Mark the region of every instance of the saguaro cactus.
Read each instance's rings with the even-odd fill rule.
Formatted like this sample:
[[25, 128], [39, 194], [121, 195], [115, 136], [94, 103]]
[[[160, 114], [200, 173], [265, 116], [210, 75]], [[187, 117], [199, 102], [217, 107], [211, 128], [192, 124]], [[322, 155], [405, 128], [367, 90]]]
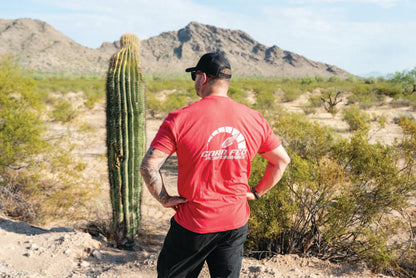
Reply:
[[106, 87], [107, 95], [106, 115], [107, 135], [107, 148], [110, 190], [112, 206], [114, 235], [117, 246], [122, 247], [133, 246], [134, 238], [137, 233], [141, 220], [141, 215], [140, 211], [142, 190], [142, 180], [139, 169], [145, 150], [145, 110], [144, 81], [140, 66], [139, 49], [139, 39], [135, 34], [123, 34], [120, 40], [121, 49], [111, 57], [108, 70]]

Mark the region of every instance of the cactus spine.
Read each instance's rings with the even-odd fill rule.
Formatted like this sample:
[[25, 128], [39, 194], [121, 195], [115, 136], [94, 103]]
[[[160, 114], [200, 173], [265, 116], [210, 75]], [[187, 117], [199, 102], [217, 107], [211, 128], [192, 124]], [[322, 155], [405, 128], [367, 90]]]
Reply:
[[140, 68], [139, 47], [139, 38], [133, 34], [125, 34], [120, 38], [121, 49], [111, 57], [108, 70], [106, 87], [107, 95], [106, 113], [108, 166], [109, 172], [110, 194], [112, 204], [114, 237], [118, 247], [132, 246], [141, 221], [141, 215], [140, 211], [142, 191], [142, 180], [139, 169], [145, 150], [145, 107], [144, 84], [143, 76]]

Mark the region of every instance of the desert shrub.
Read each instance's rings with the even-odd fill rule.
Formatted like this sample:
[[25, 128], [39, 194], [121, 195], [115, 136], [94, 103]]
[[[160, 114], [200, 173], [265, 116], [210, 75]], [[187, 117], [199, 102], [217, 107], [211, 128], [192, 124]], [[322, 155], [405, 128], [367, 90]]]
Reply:
[[46, 221], [52, 217], [56, 219], [60, 217], [79, 217], [82, 213], [84, 205], [88, 200], [89, 188], [82, 184], [80, 180], [80, 174], [86, 165], [77, 161], [71, 153], [71, 148], [68, 142], [64, 142], [54, 134], [53, 138], [47, 137], [45, 121], [40, 120], [46, 116], [42, 114], [44, 106], [36, 89], [36, 82], [26, 74], [13, 62], [9, 56], [0, 56], [0, 210], [10, 216], [23, 220], [34, 222]]
[[154, 117], [159, 113], [160, 113], [162, 109], [161, 110], [162, 105], [162, 101], [157, 98], [156, 98], [154, 94], [149, 92], [146, 92], [146, 111], [153, 117]]
[[343, 120], [347, 122], [349, 126], [351, 131], [356, 131], [360, 129], [364, 129], [369, 128], [369, 126], [371, 119], [369, 115], [364, 111], [358, 108], [358, 107], [353, 106], [347, 108], [343, 110]]
[[[150, 115], [164, 117], [170, 112], [183, 107], [192, 103], [199, 99], [199, 98], [196, 94], [194, 87], [194, 83], [186, 79], [168, 79], [164, 80], [160, 79], [150, 80], [146, 83], [146, 108]], [[166, 96], [164, 98], [160, 97], [156, 97], [157, 94], [163, 94]]]
[[303, 85], [307, 85], [316, 84], [317, 82], [317, 80], [313, 77], [305, 77], [301, 79], [301, 84]]
[[317, 96], [312, 96], [309, 98], [307, 103], [302, 106], [302, 111], [303, 109], [304, 113], [308, 115], [309, 114], [315, 113], [318, 108], [321, 107], [322, 103], [321, 96], [319, 95]]
[[59, 99], [55, 105], [51, 113], [51, 116], [55, 121], [68, 122], [74, 119], [77, 115], [77, 111], [78, 110], [73, 107], [72, 103], [64, 99]]
[[46, 128], [44, 124], [40, 119], [43, 106], [38, 94], [34, 93], [36, 84], [31, 78], [25, 77], [24, 73], [12, 60], [11, 56], [3, 55], [0, 58], [0, 167], [14, 167], [13, 165], [28, 157], [32, 157], [40, 153], [45, 146], [43, 139], [44, 132]]
[[394, 98], [400, 95], [401, 95], [401, 87], [396, 84], [389, 83], [385, 82], [378, 82], [374, 87], [373, 92], [377, 95], [379, 99], [382, 99], [384, 95], [385, 96], [393, 97]]
[[151, 80], [146, 83], [146, 89], [149, 93], [153, 93], [160, 92], [167, 90], [176, 90], [185, 91], [189, 93], [189, 94], [194, 93], [194, 83], [190, 80], [186, 79], [158, 79], [154, 80]]
[[324, 109], [329, 113], [333, 115], [335, 115], [338, 111], [337, 104], [339, 104], [342, 100], [343, 95], [343, 91], [336, 88], [328, 88], [324, 90], [323, 90], [321, 98]]
[[409, 71], [397, 72], [390, 78], [390, 82], [397, 84], [400, 86], [405, 94], [412, 94], [416, 92], [416, 66], [415, 68]]
[[377, 79], [374, 77], [367, 77], [369, 78], [365, 78], [364, 81], [365, 84], [373, 84], [377, 83]]
[[228, 92], [228, 96], [232, 98], [234, 100], [245, 105], [250, 106], [250, 102], [248, 99], [248, 95], [247, 91], [243, 90], [242, 88], [238, 87], [233, 84], [234, 85], [231, 85]]
[[323, 82], [327, 80], [328, 79], [324, 77], [319, 75], [316, 75], [315, 78], [316, 81], [319, 82]]
[[349, 103], [357, 103], [363, 109], [380, 104], [384, 99], [387, 94], [394, 94], [394, 91], [382, 86], [365, 84], [360, 83], [355, 85], [352, 90], [352, 94], [348, 98]]
[[328, 80], [329, 82], [336, 83], [340, 82], [342, 80], [341, 77], [340, 77], [336, 75], [332, 75]]
[[49, 97], [50, 92], [58, 93], [64, 95], [70, 92], [83, 92], [84, 104], [89, 109], [93, 108], [95, 104], [101, 102], [105, 100], [105, 79], [96, 77], [97, 78], [80, 77], [76, 78], [75, 77], [71, 78], [52, 78], [42, 79], [37, 81], [37, 89], [36, 89], [39, 94], [43, 95], [45, 100]]
[[283, 86], [282, 91], [283, 89], [284, 95], [283, 101], [286, 102], [290, 102], [295, 100], [303, 93], [299, 86], [297, 87]]
[[404, 107], [408, 106], [414, 108], [412, 109], [416, 109], [416, 94], [399, 94], [401, 95], [396, 95], [391, 104], [393, 105], [393, 107]]
[[75, 159], [69, 150], [61, 145], [63, 141], [59, 140], [50, 145], [43, 153], [39, 154], [38, 158], [33, 164], [20, 168], [5, 168], [2, 172], [2, 181], [4, 184], [0, 191], [2, 191], [0, 198], [0, 207], [4, 213], [17, 219], [34, 223], [47, 223], [54, 220], [61, 219], [72, 220], [81, 219], [87, 214], [86, 205], [92, 197], [94, 189], [81, 183], [80, 174], [85, 168], [85, 164]]
[[[369, 144], [367, 130], [360, 129], [348, 139], [339, 138], [331, 131], [314, 123], [299, 115], [285, 115], [281, 114], [271, 120], [276, 131], [283, 139], [287, 150], [292, 160], [281, 182], [262, 199], [250, 202], [251, 209], [250, 228], [247, 243], [248, 251], [287, 254], [291, 253], [312, 254], [324, 259], [348, 261], [353, 262], [364, 261], [376, 271], [404, 273], [403, 269], [408, 263], [407, 258], [415, 258], [415, 247], [407, 248], [412, 239], [411, 225], [403, 212], [409, 205], [409, 198], [414, 195], [414, 185], [416, 181], [414, 169], [414, 142], [409, 138], [409, 146], [400, 150], [380, 144]], [[263, 172], [264, 162], [254, 160], [253, 171], [249, 185], [254, 186]], [[396, 235], [400, 232], [408, 234], [408, 240], [389, 242], [390, 235]], [[399, 163], [403, 157], [408, 157], [410, 164]], [[414, 131], [413, 125], [407, 124], [408, 130]]]
[[270, 91], [257, 91], [255, 95], [256, 99], [255, 106], [254, 104], [255, 109], [259, 110], [264, 112], [269, 111], [275, 106], [275, 98], [274, 94]]
[[163, 104], [163, 111], [167, 112], [167, 113], [181, 108], [190, 104], [190, 99], [187, 93], [183, 92], [174, 92], [176, 93], [169, 94]]
[[353, 75], [349, 75], [346, 80], [346, 81], [354, 83], [358, 81], [357, 77]]

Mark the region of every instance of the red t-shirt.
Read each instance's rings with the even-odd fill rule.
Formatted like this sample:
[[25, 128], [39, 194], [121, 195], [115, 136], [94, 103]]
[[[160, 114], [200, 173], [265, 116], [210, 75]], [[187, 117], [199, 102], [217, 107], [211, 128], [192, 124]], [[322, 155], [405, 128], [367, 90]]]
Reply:
[[251, 168], [251, 161], [257, 153], [267, 152], [277, 148], [280, 144], [267, 122], [260, 113], [234, 101], [228, 97], [216, 96], [208, 96], [184, 108], [170, 113], [164, 121], [151, 144], [155, 148], [169, 154], [176, 152], [178, 159], [178, 179], [177, 183], [179, 195], [187, 199], [187, 203], [180, 205], [174, 217], [176, 222], [188, 230], [198, 233], [210, 233], [236, 229], [246, 224], [250, 214], [246, 194], [249, 190], [248, 180]]

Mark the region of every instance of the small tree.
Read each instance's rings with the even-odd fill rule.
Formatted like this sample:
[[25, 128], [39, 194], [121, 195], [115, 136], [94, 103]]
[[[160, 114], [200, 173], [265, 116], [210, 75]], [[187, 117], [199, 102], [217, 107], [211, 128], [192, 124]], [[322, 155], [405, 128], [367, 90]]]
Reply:
[[342, 96], [343, 92], [342, 91], [331, 88], [331, 89], [326, 90], [321, 98], [324, 108], [327, 112], [333, 114], [331, 115], [335, 115], [338, 111], [336, 107], [336, 105], [342, 101]]
[[400, 84], [404, 92], [408, 94], [412, 94], [416, 92], [416, 66], [413, 70], [400, 72], [396, 72], [390, 80], [391, 82]]

